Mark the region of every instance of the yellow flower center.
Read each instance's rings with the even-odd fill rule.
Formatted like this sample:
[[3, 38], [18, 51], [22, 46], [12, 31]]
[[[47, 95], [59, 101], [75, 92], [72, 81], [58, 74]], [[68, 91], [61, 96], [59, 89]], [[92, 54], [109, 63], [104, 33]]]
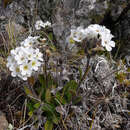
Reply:
[[107, 41], [104, 41], [105, 44], [107, 44]]
[[24, 57], [21, 57], [22, 62], [24, 59]]
[[28, 56], [30, 59], [31, 55], [31, 54], [29, 54]]
[[71, 39], [70, 37], [69, 41], [71, 44], [75, 43], [72, 37]]
[[29, 44], [31, 47], [32, 43], [32, 42], [30, 42]]
[[36, 62], [34, 60], [32, 63], [32, 66], [35, 66], [36, 64]]
[[16, 72], [20, 72], [20, 71], [19, 67], [16, 67]]
[[26, 64], [24, 67], [24, 70], [28, 70], [28, 66]]

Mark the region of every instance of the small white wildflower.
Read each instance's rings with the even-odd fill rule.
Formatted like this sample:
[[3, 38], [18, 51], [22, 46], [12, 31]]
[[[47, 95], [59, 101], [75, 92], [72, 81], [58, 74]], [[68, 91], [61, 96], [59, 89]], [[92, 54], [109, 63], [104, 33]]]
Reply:
[[102, 27], [100, 25], [96, 24], [91, 24], [93, 25], [88, 26], [88, 29], [92, 30], [97, 34], [98, 34], [102, 31]]
[[98, 38], [98, 34], [100, 37], [100, 33], [104, 32], [103, 31], [103, 29], [101, 25], [96, 24], [92, 24], [90, 25], [85, 29], [87, 36], [88, 41], [89, 39]]
[[42, 20], [38, 20], [38, 22], [37, 20], [35, 26], [36, 30], [40, 30], [41, 28], [50, 27], [51, 27], [51, 23], [48, 21], [44, 23]]
[[44, 29], [45, 26], [42, 20], [38, 20], [38, 22], [37, 20], [35, 26], [36, 30], [40, 30], [42, 26]]
[[11, 55], [15, 55], [19, 52], [20, 48], [18, 46], [16, 49], [12, 49], [11, 51]]
[[14, 64], [13, 69], [11, 73], [11, 76], [14, 77], [18, 76], [20, 74], [20, 70], [19, 66], [15, 65]]
[[18, 77], [25, 81], [26, 79], [27, 81], [28, 77], [29, 77], [31, 76], [26, 74], [26, 75], [19, 74]]
[[27, 63], [20, 65], [20, 69], [21, 73], [23, 76], [26, 75], [32, 76], [31, 75], [32, 71], [31, 70], [31, 66]]
[[101, 43], [101, 45], [106, 48], [107, 51], [111, 51], [113, 46], [114, 48], [115, 46], [115, 42], [111, 40], [113, 36], [114, 35], [106, 34], [101, 34], [101, 40], [102, 38]]
[[13, 125], [9, 123], [8, 128], [7, 130], [13, 130], [14, 129]]
[[71, 29], [70, 41], [71, 39], [77, 42], [81, 42], [86, 36], [86, 33], [84, 29], [80, 26], [81, 27], [79, 27], [76, 29]]
[[111, 31], [104, 26], [100, 26], [103, 27], [101, 29], [101, 33], [107, 34], [111, 34]]
[[14, 57], [10, 56], [8, 56], [7, 61], [7, 62], [6, 66], [9, 68], [12, 66], [14, 66], [15, 61]]
[[39, 36], [31, 37], [33, 36], [28, 36], [22, 43], [21, 41], [21, 46], [28, 47], [32, 47], [35, 42], [38, 42], [38, 40], [36, 40], [40, 37]]
[[40, 62], [37, 60], [32, 60], [30, 63], [31, 69], [37, 71], [39, 66], [41, 66], [41, 62]]
[[15, 54], [15, 59], [17, 62], [17, 64], [22, 64], [27, 62], [26, 53], [25, 52], [26, 48], [21, 47], [21, 49], [17, 54], [16, 56]]
[[42, 59], [43, 55], [39, 50], [38, 47], [35, 51], [35, 56], [37, 60], [42, 61], [43, 61], [43, 57]]
[[51, 23], [48, 21], [44, 23], [45, 27], [47, 27], [45, 26], [51, 27]]
[[25, 51], [27, 59], [30, 60], [30, 61], [35, 59], [35, 49], [31, 48], [26, 48]]
[[94, 32], [96, 31], [91, 29], [91, 28], [86, 28], [85, 30], [86, 34], [86, 38], [89, 40], [96, 38], [97, 38], [98, 33], [96, 32]]

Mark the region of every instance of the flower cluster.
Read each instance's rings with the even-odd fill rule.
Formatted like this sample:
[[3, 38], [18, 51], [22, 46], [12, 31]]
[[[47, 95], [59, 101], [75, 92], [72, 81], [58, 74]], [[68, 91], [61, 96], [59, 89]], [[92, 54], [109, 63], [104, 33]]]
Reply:
[[97, 38], [98, 40], [98, 37], [101, 41], [101, 45], [106, 48], [107, 51], [111, 51], [113, 46], [114, 47], [115, 47], [115, 43], [116, 42], [112, 41], [113, 36], [114, 37], [111, 33], [109, 29], [108, 29], [104, 26], [102, 26], [97, 24], [93, 24], [84, 29], [81, 27], [79, 27], [75, 29], [71, 29], [71, 33], [69, 39], [69, 40], [71, 43], [75, 41], [76, 42], [82, 42], [82, 40], [86, 39], [84, 38], [90, 39]]
[[37, 71], [39, 67], [39, 65], [40, 67], [43, 61], [43, 57], [42, 59], [43, 56], [41, 52], [40, 52], [38, 48], [35, 48], [34, 50], [33, 45], [36, 41], [37, 43], [37, 38], [39, 37], [33, 37], [29, 36], [29, 37], [22, 42], [21, 41], [21, 46], [11, 50], [11, 52], [7, 59], [7, 66], [11, 72], [11, 75], [14, 77], [18, 76], [19, 77], [23, 79], [23, 80], [27, 80], [27, 78], [31, 76], [33, 72]]
[[44, 23], [42, 20], [38, 20], [38, 22], [37, 20], [35, 26], [36, 30], [40, 30], [41, 28], [50, 27], [51, 27], [51, 23], [48, 21]]

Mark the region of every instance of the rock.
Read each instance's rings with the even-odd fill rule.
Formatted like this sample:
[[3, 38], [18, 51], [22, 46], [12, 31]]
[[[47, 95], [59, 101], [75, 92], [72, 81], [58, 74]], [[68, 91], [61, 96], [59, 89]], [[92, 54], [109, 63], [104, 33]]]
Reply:
[[7, 121], [5, 116], [0, 110], [0, 130], [7, 130], [8, 126], [8, 121]]
[[[97, 56], [95, 56], [90, 59], [90, 64], [88, 65], [92, 67], [91, 68], [87, 76], [86, 75], [86, 79], [82, 82], [81, 87], [84, 90], [88, 89], [87, 90], [92, 92], [94, 94], [101, 94], [101, 90], [103, 90], [104, 93], [107, 93], [113, 86], [114, 81], [115, 83], [115, 79], [113, 74], [109, 75], [112, 71], [112, 69], [110, 67], [109, 62], [105, 57], [96, 55]], [[82, 60], [81, 65], [80, 67], [82, 68], [82, 72], [85, 72], [87, 61], [87, 59], [85, 58], [83, 59]]]

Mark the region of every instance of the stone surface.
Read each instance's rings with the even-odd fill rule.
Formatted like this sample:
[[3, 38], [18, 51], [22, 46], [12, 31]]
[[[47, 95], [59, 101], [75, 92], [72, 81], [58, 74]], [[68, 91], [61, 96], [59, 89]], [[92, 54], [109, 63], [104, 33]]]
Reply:
[[0, 130], [7, 130], [8, 126], [8, 121], [7, 121], [5, 116], [0, 110]]

